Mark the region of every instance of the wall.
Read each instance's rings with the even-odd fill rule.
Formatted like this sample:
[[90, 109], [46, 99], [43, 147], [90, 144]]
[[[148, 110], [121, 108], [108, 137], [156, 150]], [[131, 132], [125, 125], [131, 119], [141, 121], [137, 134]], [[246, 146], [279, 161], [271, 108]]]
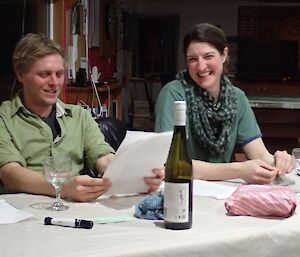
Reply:
[[185, 34], [194, 24], [204, 22], [212, 23], [216, 25], [220, 25], [227, 35], [228, 36], [237, 36], [237, 22], [238, 7], [241, 5], [253, 5], [276, 6], [300, 6], [299, 2], [286, 3], [286, 1], [278, 2], [259, 1], [251, 0], [246, 1], [238, 0], [197, 0], [199, 1], [191, 0], [151, 0], [153, 1], [145, 0], [125, 0], [125, 9], [130, 12], [134, 11], [141, 14], [156, 16], [172, 14], [176, 14], [180, 17], [178, 56], [178, 62], [177, 66], [179, 70], [185, 67], [185, 63], [182, 52], [182, 41]]
[[39, 0], [29, 0], [25, 1], [21, 0], [0, 0], [0, 57], [1, 55], [0, 64], [0, 83], [1, 87], [0, 102], [7, 100], [15, 93], [15, 88], [13, 88], [14, 80], [15, 78], [11, 62], [12, 56], [16, 42], [21, 38], [24, 28], [24, 34], [31, 32], [39, 32], [47, 35], [47, 2]]
[[[227, 36], [237, 36], [238, 26], [238, 9], [240, 5], [247, 6], [300, 6], [300, 1], [298, 2], [279, 1], [261, 0], [180, 0], [125, 0], [125, 10], [130, 13], [136, 13], [143, 16], [158, 17], [172, 15], [178, 15], [179, 19], [179, 37], [177, 57], [177, 69], [178, 71], [185, 68], [185, 62], [182, 50], [182, 41], [187, 31], [195, 24], [203, 22], [208, 22], [219, 26], [223, 29]], [[135, 100], [146, 100], [143, 84], [135, 83], [133, 85], [130, 81], [126, 83], [128, 97], [127, 102], [129, 106]], [[130, 72], [131, 58], [130, 52], [124, 51], [122, 58], [123, 68], [120, 69], [124, 77], [130, 76]], [[162, 85], [157, 84], [155, 87], [151, 85], [152, 100], [155, 102]], [[231, 58], [231, 62], [233, 63], [234, 58]]]

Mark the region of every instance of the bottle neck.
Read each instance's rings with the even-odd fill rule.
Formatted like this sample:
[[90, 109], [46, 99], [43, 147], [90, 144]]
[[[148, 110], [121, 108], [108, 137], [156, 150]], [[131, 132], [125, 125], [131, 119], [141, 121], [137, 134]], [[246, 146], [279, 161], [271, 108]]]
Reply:
[[174, 127], [174, 134], [180, 134], [185, 137], [186, 135], [185, 126], [181, 125], [182, 126], [176, 125]]
[[178, 126], [174, 126], [173, 135], [174, 137], [178, 137], [179, 138], [184, 139], [184, 143], [186, 139], [186, 133], [185, 126], [180, 126], [176, 125]]

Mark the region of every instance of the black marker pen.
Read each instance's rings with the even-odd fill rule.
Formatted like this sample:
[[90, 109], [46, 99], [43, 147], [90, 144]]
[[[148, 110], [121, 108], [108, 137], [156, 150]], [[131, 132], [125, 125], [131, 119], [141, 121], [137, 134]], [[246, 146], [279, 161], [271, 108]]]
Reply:
[[84, 220], [78, 219], [58, 218], [45, 217], [44, 222], [45, 225], [56, 225], [70, 227], [78, 228], [82, 228], [91, 229], [93, 226], [93, 221]]

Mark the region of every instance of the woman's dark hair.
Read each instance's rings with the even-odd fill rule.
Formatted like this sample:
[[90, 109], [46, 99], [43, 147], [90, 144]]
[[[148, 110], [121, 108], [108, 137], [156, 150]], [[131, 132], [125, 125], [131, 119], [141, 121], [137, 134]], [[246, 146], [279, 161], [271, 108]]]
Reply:
[[223, 54], [223, 49], [227, 46], [227, 42], [225, 33], [219, 28], [211, 24], [207, 23], [201, 23], [196, 25], [188, 32], [184, 38], [183, 45], [184, 56], [186, 57], [187, 51], [188, 48], [191, 43], [196, 42], [205, 42], [210, 44], [216, 48], [219, 52], [221, 54]]
[[[184, 38], [183, 45], [183, 49], [185, 58], [186, 58], [187, 50], [190, 44], [196, 42], [204, 42], [209, 44], [215, 47], [222, 56], [225, 47], [227, 47], [227, 41], [225, 33], [219, 28], [211, 24], [207, 23], [201, 23], [194, 26], [193, 29], [188, 32]], [[227, 74], [229, 67], [229, 54], [224, 64], [223, 65], [223, 74]]]

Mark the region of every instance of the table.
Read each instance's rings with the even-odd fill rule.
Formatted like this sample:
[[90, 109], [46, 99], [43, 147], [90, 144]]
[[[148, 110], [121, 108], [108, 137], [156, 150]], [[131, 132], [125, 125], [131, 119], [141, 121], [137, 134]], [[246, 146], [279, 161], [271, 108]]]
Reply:
[[[151, 221], [138, 219], [127, 222], [101, 225], [96, 223], [92, 229], [79, 229], [64, 227], [43, 225], [43, 220], [45, 216], [72, 218], [93, 218], [102, 216], [128, 214], [132, 215], [134, 211], [133, 206], [142, 196], [101, 198], [94, 202], [88, 203], [68, 203], [71, 209], [61, 212], [57, 212], [34, 209], [28, 205], [40, 202], [49, 202], [55, 199], [42, 196], [23, 194], [12, 194], [10, 195], [1, 195], [0, 199], [4, 199], [15, 206], [33, 214], [34, 218], [14, 224], [0, 225], [0, 248], [1, 256], [7, 257], [20, 256], [41, 257], [53, 256], [72, 257], [81, 256], [129, 257], [182, 256], [219, 257], [223, 256], [238, 257], [262, 257], [266, 256], [279, 257], [298, 257], [300, 250], [299, 238], [300, 234], [300, 213], [297, 208], [293, 217], [285, 219], [269, 219], [227, 215], [224, 206], [224, 200], [218, 200], [206, 197], [194, 196], [193, 228], [189, 230], [175, 231], [164, 229], [162, 221]], [[300, 183], [300, 178], [293, 174], [291, 175], [296, 181], [296, 191]]]

